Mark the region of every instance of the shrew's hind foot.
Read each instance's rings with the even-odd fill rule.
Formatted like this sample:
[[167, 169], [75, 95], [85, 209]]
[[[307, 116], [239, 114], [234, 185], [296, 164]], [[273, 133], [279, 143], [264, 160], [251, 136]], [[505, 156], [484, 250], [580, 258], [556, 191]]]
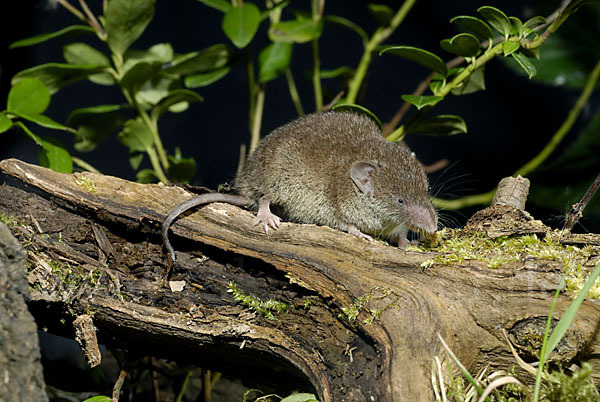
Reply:
[[259, 201], [259, 207], [257, 215], [254, 222], [254, 226], [261, 225], [266, 234], [268, 235], [269, 227], [273, 229], [278, 229], [280, 225], [281, 219], [270, 211], [270, 204], [271, 200], [266, 197], [262, 197]]

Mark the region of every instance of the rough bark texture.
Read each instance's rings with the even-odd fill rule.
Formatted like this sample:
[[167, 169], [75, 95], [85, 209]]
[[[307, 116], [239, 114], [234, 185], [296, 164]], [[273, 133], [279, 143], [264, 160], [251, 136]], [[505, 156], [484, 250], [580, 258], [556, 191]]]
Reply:
[[0, 222], [0, 400], [10, 400], [28, 402], [47, 401], [40, 359], [37, 330], [34, 320], [27, 308], [26, 302], [29, 298], [29, 289], [24, 268], [26, 254], [15, 238], [4, 224]]
[[[83, 173], [64, 175], [14, 160], [0, 161], [0, 168], [7, 174], [41, 191], [43, 197], [8, 186], [0, 187], [0, 212], [19, 223], [10, 228], [27, 248], [33, 267], [29, 274], [36, 306], [56, 305], [65, 319], [85, 312], [93, 316], [100, 342], [116, 342], [126, 347], [247, 377], [261, 373], [261, 380], [290, 384], [290, 388], [305, 389], [312, 383], [322, 401], [391, 401], [432, 399], [429, 381], [433, 356], [444, 356], [437, 336], [439, 332], [465, 365], [475, 370], [490, 363], [493, 368], [511, 368], [515, 363], [501, 332], [506, 328], [513, 343], [531, 348], [531, 340], [540, 338], [553, 294], [562, 277], [563, 264], [550, 260], [528, 258], [493, 270], [481, 262], [469, 261], [451, 266], [436, 265], [424, 271], [419, 266], [433, 255], [400, 250], [381, 242], [370, 243], [330, 228], [285, 223], [267, 236], [253, 225], [252, 213], [230, 205], [212, 204], [179, 219], [172, 227], [172, 239], [178, 255], [171, 279], [186, 282], [182, 292], [172, 292], [164, 281], [167, 260], [159, 235], [160, 222], [172, 207], [192, 196], [181, 188], [159, 185], [144, 185], [106, 176]], [[591, 360], [598, 374], [600, 305], [586, 301], [555, 356], [554, 361]], [[228, 289], [231, 282], [246, 295], [280, 300], [291, 307], [271, 320], [235, 301]], [[53, 317], [41, 315], [35, 318], [53, 331], [70, 332]], [[567, 309], [571, 298], [561, 294], [554, 310], [558, 316]], [[347, 319], [356, 312], [356, 320]], [[272, 373], [264, 378], [266, 368]]]

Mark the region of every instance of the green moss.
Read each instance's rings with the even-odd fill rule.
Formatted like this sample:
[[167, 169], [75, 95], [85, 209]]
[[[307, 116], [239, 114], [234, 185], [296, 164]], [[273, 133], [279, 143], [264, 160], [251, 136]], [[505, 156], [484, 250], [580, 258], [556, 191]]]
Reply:
[[96, 185], [95, 184], [89, 177], [85, 176], [78, 181], [76, 181], [77, 184], [83, 188], [85, 192], [92, 193], [97, 193]]
[[289, 305], [283, 302], [271, 299], [264, 301], [253, 295], [244, 294], [235, 283], [231, 282], [228, 285], [228, 292], [231, 293], [235, 300], [240, 303], [249, 308], [249, 309], [258, 313], [270, 320], [274, 320], [276, 319], [273, 313], [277, 314], [288, 311], [290, 309]]
[[[364, 309], [370, 313], [370, 317], [367, 318], [362, 322], [367, 325], [371, 324], [374, 320], [379, 318], [385, 311], [398, 306], [398, 302], [400, 298], [392, 289], [381, 287], [374, 287], [367, 293], [357, 299], [353, 304], [348, 307], [342, 307], [341, 309], [344, 314], [339, 317], [344, 317], [351, 323], [355, 321], [359, 314], [361, 309]], [[389, 302], [385, 304], [379, 309], [369, 309], [365, 306], [372, 301], [380, 301], [385, 299], [389, 298]]]
[[[440, 254], [421, 264], [422, 269], [426, 269], [435, 264], [441, 264], [448, 265], [473, 260], [485, 262], [491, 268], [499, 267], [512, 262], [521, 262], [530, 257], [549, 259], [559, 261], [564, 265], [567, 286], [568, 290], [577, 293], [582, 287], [589, 273], [589, 269], [593, 264], [587, 263], [594, 254], [594, 249], [590, 247], [579, 248], [574, 246], [565, 246], [552, 238], [557, 236], [546, 236], [542, 241], [535, 235], [524, 235], [506, 236], [495, 239], [490, 239], [482, 232], [471, 232], [455, 229], [442, 229], [427, 245], [419, 247], [412, 247], [413, 250], [428, 252], [436, 252]], [[600, 281], [588, 293], [589, 298], [600, 298]]]
[[585, 362], [579, 370], [569, 375], [562, 371], [555, 371], [550, 374], [550, 380], [542, 393], [542, 401], [555, 401], [568, 402], [572, 401], [591, 402], [600, 400], [600, 394], [595, 386], [591, 376], [592, 372], [592, 367], [590, 363]]
[[13, 227], [19, 225], [19, 223], [14, 219], [2, 213], [0, 213], [0, 222], [4, 223], [5, 225], [9, 227]]

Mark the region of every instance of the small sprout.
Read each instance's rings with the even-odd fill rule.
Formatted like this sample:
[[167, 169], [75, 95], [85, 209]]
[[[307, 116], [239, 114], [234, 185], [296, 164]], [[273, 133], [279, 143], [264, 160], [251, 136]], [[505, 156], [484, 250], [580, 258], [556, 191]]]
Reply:
[[[339, 319], [345, 317], [350, 323], [354, 322], [358, 316], [361, 308], [363, 308], [370, 313], [370, 317], [362, 321], [366, 325], [371, 324], [374, 320], [379, 318], [383, 313], [393, 307], [398, 307], [399, 296], [395, 294], [392, 289], [379, 287], [374, 287], [366, 294], [357, 299], [351, 306], [341, 308], [343, 314], [338, 315]], [[394, 297], [393, 301], [392, 301], [375, 310], [371, 310], [366, 307], [367, 304], [372, 301], [382, 301], [390, 296]]]
[[89, 177], [85, 176], [78, 181], [76, 181], [77, 184], [83, 188], [86, 192], [95, 194], [97, 191], [95, 183], [89, 178]]
[[288, 304], [273, 299], [269, 299], [265, 301], [260, 300], [259, 298], [253, 295], [248, 295], [242, 292], [234, 282], [230, 282], [228, 285], [228, 292], [232, 294], [233, 298], [247, 307], [251, 310], [256, 312], [262, 315], [269, 320], [274, 320], [276, 319], [273, 313], [279, 314], [280, 313], [286, 312], [290, 309]]
[[20, 226], [21, 224], [19, 222], [12, 218], [7, 215], [0, 213], [0, 222], [5, 224], [5, 225], [9, 227]]

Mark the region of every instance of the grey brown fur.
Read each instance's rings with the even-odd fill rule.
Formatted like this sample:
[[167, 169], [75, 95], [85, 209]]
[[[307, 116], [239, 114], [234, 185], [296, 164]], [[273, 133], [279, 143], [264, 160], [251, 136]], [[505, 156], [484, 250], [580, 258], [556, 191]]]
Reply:
[[[269, 204], [273, 204], [284, 219], [295, 222], [325, 225], [351, 233], [359, 237], [370, 239], [369, 234], [398, 241], [402, 245], [406, 244], [406, 235], [409, 229], [433, 233], [437, 228], [437, 214], [429, 200], [427, 179], [421, 164], [405, 144], [391, 144], [383, 138], [377, 125], [368, 117], [348, 112], [329, 112], [308, 115], [278, 128], [264, 138], [249, 159], [235, 181], [235, 187], [240, 195], [224, 201], [260, 210], [255, 224], [262, 224], [265, 230], [279, 227], [279, 219], [269, 211]], [[163, 240], [174, 258], [167, 236], [168, 227], [179, 214], [193, 206], [216, 201], [215, 194], [206, 194], [194, 198], [174, 209], [163, 223]]]

